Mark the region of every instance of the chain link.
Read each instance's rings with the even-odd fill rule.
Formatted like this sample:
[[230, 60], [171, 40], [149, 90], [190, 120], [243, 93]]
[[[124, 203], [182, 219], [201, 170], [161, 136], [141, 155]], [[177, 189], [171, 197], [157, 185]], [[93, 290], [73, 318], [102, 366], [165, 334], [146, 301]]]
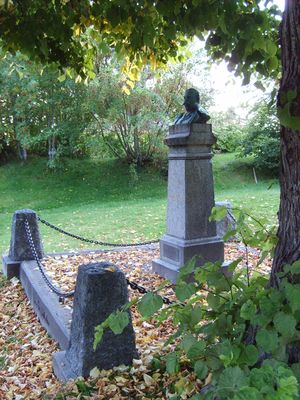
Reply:
[[52, 291], [58, 296], [59, 296], [59, 301], [63, 303], [63, 299], [68, 298], [74, 296], [75, 291], [65, 292], [60, 291], [57, 287], [53, 285], [53, 284], [47, 275], [44, 269], [43, 265], [40, 260], [37, 253], [32, 236], [29, 223], [26, 217], [25, 219], [25, 230], [27, 238], [32, 254], [33, 257], [37, 264], [43, 278], [47, 285], [50, 289]]
[[237, 221], [235, 217], [229, 208], [228, 210], [227, 208], [227, 212], [235, 224], [236, 222], [237, 224]]
[[[136, 290], [140, 293], [143, 294], [144, 294], [151, 292], [144, 287], [140, 285], [139, 285], [135, 282], [133, 282], [128, 279], [126, 279], [127, 283], [131, 288], [131, 289]], [[164, 296], [162, 296], [163, 302], [164, 304], [169, 305], [174, 304], [175, 302], [170, 300], [170, 299]]]
[[149, 241], [133, 243], [116, 243], [104, 242], [85, 238], [75, 234], [71, 233], [60, 228], [43, 219], [38, 216], [38, 220], [43, 224], [63, 234], [81, 241], [102, 246], [115, 247], [132, 247], [146, 245], [157, 243], [159, 242], [159, 239], [157, 239]]
[[[62, 303], [65, 298], [73, 297], [75, 292], [76, 291], [64, 292], [60, 291], [56, 286], [54, 286], [50, 279], [49, 279], [39, 258], [35, 247], [31, 232], [29, 222], [25, 217], [25, 230], [27, 238], [33, 257], [37, 264], [40, 272], [47, 285], [55, 294], [59, 296], [59, 299]], [[140, 294], [145, 294], [149, 292], [146, 288], [126, 278], [127, 285], [133, 290], [137, 290]], [[163, 303], [169, 305], [175, 302], [167, 298], [168, 297], [162, 296]], [[60, 228], [55, 227], [59, 230]]]

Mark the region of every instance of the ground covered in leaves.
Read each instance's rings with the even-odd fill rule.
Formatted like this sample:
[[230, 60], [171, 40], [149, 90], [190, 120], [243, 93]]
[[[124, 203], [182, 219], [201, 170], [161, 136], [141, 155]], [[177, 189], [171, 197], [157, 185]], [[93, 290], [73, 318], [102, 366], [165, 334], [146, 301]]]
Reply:
[[[152, 370], [150, 366], [153, 356], [157, 353], [166, 351], [164, 344], [173, 329], [171, 321], [166, 322], [157, 328], [154, 321], [141, 321], [137, 313], [133, 309], [133, 321], [136, 334], [137, 347], [141, 356], [140, 360], [135, 360], [132, 367], [120, 367], [107, 371], [99, 371], [95, 368], [91, 373], [91, 378], [85, 382], [71, 382], [66, 385], [59, 384], [52, 371], [52, 354], [60, 349], [41, 326], [34, 314], [22, 288], [18, 280], [14, 278], [10, 281], [1, 280], [0, 305], [0, 321], [1, 325], [0, 334], [0, 400], [63, 399], [87, 398], [96, 399], [168, 399], [171, 394], [166, 392], [165, 388], [169, 386], [173, 378], [168, 375]], [[150, 273], [152, 259], [160, 256], [157, 247], [149, 248], [118, 251], [94, 252], [70, 256], [57, 256], [45, 259], [44, 264], [48, 274], [57, 285], [64, 290], [72, 290], [75, 285], [78, 266], [90, 262], [108, 261], [119, 266], [129, 279], [151, 290], [156, 289], [163, 281], [162, 277]], [[229, 261], [243, 256], [241, 266], [253, 269], [259, 258], [258, 252], [254, 249], [249, 249], [247, 258], [245, 248], [241, 244], [232, 242], [225, 245], [225, 259]], [[177, 385], [183, 382], [186, 388], [182, 398], [187, 398], [198, 391], [203, 383], [192, 374], [187, 371], [181, 371], [181, 377], [176, 376]], [[172, 284], [163, 290], [162, 294], [172, 299], [174, 295]], [[264, 273], [268, 270], [270, 265], [267, 263], [260, 267]], [[65, 307], [72, 307], [72, 300], [67, 301]], [[80, 397], [84, 392], [88, 397]]]

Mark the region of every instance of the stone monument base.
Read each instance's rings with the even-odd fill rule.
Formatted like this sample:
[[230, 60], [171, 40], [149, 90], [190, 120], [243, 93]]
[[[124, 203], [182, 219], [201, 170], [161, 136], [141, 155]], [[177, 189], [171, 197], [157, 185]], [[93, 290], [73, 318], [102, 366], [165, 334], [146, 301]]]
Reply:
[[152, 265], [152, 272], [157, 273], [175, 284], [179, 269], [195, 256], [197, 256], [197, 267], [203, 265], [207, 262], [224, 262], [224, 243], [218, 236], [205, 238], [188, 240], [182, 239], [169, 235], [164, 235], [160, 241], [160, 259], [153, 260]]

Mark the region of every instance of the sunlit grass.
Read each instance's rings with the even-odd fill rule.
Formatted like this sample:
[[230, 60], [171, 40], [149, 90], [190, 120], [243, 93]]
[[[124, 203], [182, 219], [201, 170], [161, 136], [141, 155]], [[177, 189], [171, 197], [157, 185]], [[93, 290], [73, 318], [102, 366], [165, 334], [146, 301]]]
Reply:
[[[18, 162], [11, 163], [0, 167], [0, 227], [2, 234], [0, 240], [0, 250], [3, 254], [9, 247], [11, 217], [16, 209], [28, 208], [36, 210], [41, 217], [59, 226], [77, 234], [102, 241], [123, 242], [132, 242], [157, 238], [163, 234], [165, 229], [166, 201], [166, 180], [158, 172], [148, 168], [134, 174], [128, 165], [112, 160], [101, 161], [83, 160], [69, 160], [60, 171], [55, 173], [47, 171], [45, 159], [34, 158], [24, 165]], [[276, 181], [258, 176], [258, 185], [254, 182], [252, 169], [249, 164], [235, 159], [232, 154], [214, 156], [214, 169], [216, 200], [230, 200], [234, 207], [245, 207], [252, 213], [260, 217], [264, 216], [269, 222], [275, 222], [278, 206], [279, 190]], [[46, 252], [73, 250], [93, 247], [89, 244], [82, 243], [42, 226], [41, 230]]]

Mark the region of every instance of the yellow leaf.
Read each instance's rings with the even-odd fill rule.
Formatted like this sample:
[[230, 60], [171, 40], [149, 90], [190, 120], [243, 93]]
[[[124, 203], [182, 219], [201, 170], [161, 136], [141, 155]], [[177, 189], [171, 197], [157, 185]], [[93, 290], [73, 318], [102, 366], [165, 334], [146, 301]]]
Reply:
[[128, 87], [124, 85], [122, 88], [122, 92], [123, 92], [128, 95], [130, 95], [130, 91]]
[[110, 272], [115, 272], [115, 268], [113, 267], [108, 267], [103, 270]]
[[151, 376], [147, 374], [143, 374], [143, 376], [145, 383], [147, 386], [151, 386], [155, 385], [155, 381]]
[[80, 26], [76, 26], [74, 29], [74, 35], [76, 36], [80, 36], [81, 32], [81, 30]]
[[100, 374], [100, 372], [98, 368], [96, 367], [94, 367], [90, 372], [90, 377], [94, 379], [98, 378]]
[[127, 80], [126, 83], [127, 87], [128, 85], [132, 90], [134, 87], [134, 82], [130, 80]]
[[210, 384], [212, 380], [212, 372], [211, 374], [210, 372], [205, 380], [205, 386]]

